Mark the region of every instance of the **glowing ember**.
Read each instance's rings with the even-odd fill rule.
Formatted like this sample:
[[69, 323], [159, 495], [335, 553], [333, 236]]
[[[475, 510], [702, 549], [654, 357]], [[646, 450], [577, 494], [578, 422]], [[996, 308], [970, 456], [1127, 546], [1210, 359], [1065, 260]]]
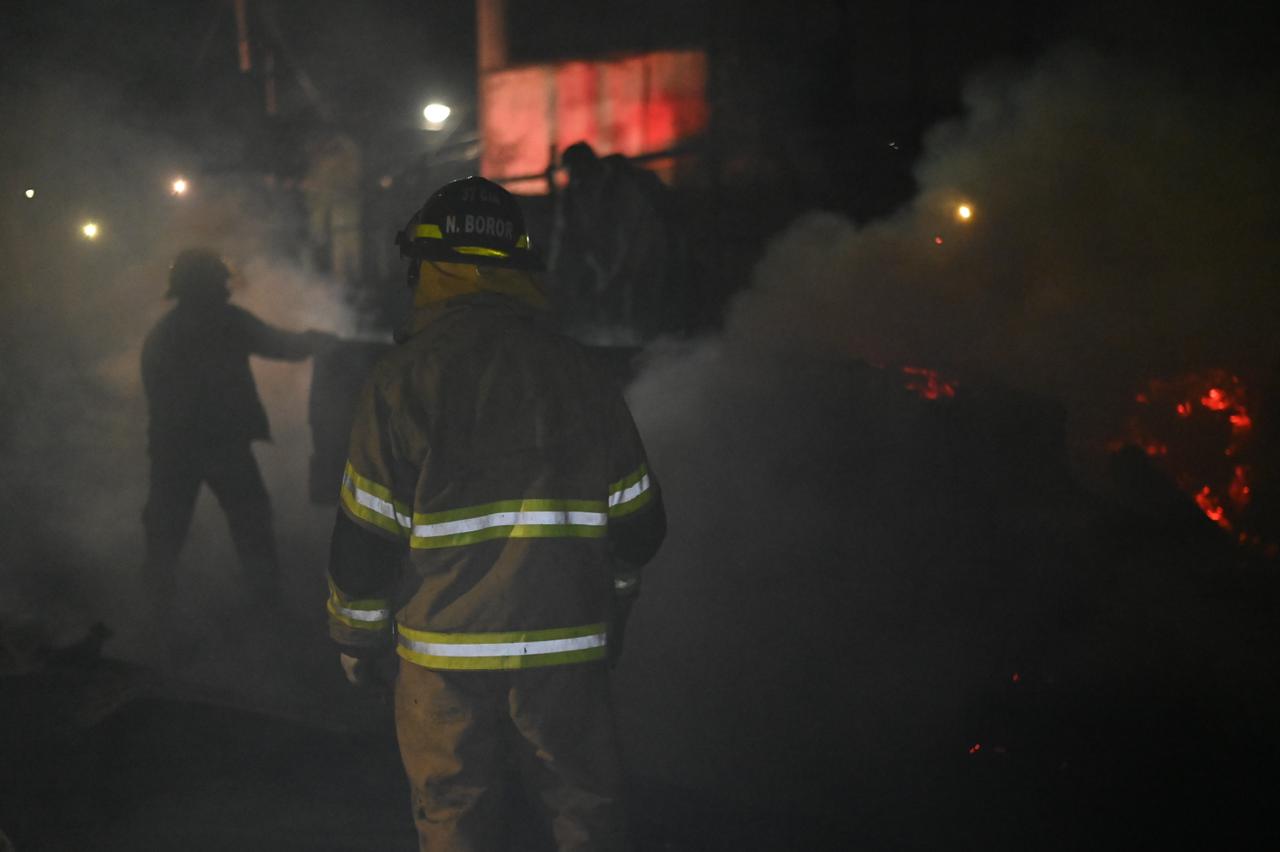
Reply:
[[1195, 496], [1196, 502], [1208, 518], [1227, 530], [1231, 530], [1231, 523], [1225, 518], [1225, 511], [1212, 494], [1210, 488], [1206, 484]]
[[944, 398], [955, 398], [957, 383], [942, 378], [936, 370], [912, 366], [904, 366], [900, 369], [907, 378], [905, 387], [925, 400], [936, 400]]
[[1216, 388], [1212, 388], [1200, 400], [1201, 404], [1210, 410], [1221, 411], [1229, 407], [1230, 403], [1221, 389]]
[[1247, 466], [1237, 465], [1234, 469], [1234, 475], [1227, 491], [1228, 497], [1232, 504], [1241, 509], [1248, 505], [1252, 492], [1249, 482], [1249, 472]]
[[1206, 517], [1225, 530], [1233, 530], [1252, 498], [1249, 461], [1253, 422], [1246, 405], [1246, 392], [1239, 377], [1221, 369], [1191, 373], [1173, 380], [1155, 380], [1133, 398], [1138, 406], [1128, 422], [1125, 443], [1136, 444], [1194, 500]]

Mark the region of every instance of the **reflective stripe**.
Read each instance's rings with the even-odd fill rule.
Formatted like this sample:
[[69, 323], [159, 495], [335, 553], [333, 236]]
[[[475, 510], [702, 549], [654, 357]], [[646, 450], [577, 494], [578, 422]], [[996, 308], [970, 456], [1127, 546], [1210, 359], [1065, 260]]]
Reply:
[[392, 613], [386, 608], [365, 610], [345, 607], [333, 602], [331, 610], [337, 615], [350, 619], [363, 622], [378, 622], [387, 621]]
[[505, 258], [509, 256], [508, 252], [485, 247], [463, 246], [454, 247], [454, 251], [464, 254], [493, 257]]
[[550, 511], [517, 511], [513, 512], [498, 512], [466, 519], [435, 524], [415, 524], [413, 531], [414, 537], [429, 538], [474, 532], [494, 527], [525, 525], [576, 525], [601, 526], [608, 522], [606, 513], [594, 512]]
[[647, 504], [652, 497], [651, 482], [646, 465], [642, 464], [637, 470], [620, 480], [610, 485], [610, 494], [608, 500], [608, 513], [611, 518], [620, 517], [635, 511]]
[[393, 500], [389, 489], [359, 475], [348, 461], [344, 472], [341, 495], [343, 504], [352, 516], [397, 535], [408, 536], [412, 525], [408, 506]]
[[410, 545], [414, 548], [424, 549], [465, 545], [496, 538], [599, 538], [605, 536], [608, 518], [605, 503], [598, 501], [544, 500], [515, 500], [495, 503], [438, 513], [415, 515]]
[[326, 607], [330, 615], [340, 622], [354, 629], [375, 631], [389, 629], [392, 615], [388, 600], [382, 599], [353, 600], [347, 599], [330, 578], [329, 582], [330, 594]]
[[426, 668], [483, 670], [513, 669], [565, 664], [603, 659], [606, 654], [607, 639], [606, 626], [602, 623], [573, 628], [502, 633], [437, 633], [414, 630], [403, 626], [398, 627], [398, 655]]

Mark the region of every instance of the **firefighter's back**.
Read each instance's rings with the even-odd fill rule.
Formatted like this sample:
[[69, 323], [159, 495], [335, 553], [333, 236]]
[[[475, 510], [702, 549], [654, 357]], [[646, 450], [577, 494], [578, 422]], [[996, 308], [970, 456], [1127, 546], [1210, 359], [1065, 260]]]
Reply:
[[415, 570], [404, 591], [413, 599], [402, 613], [406, 626], [433, 631], [500, 632], [578, 627], [606, 619], [611, 592], [605, 529], [611, 470], [611, 401], [617, 395], [582, 346], [545, 328], [530, 312], [499, 296], [477, 295], [450, 306], [390, 359], [387, 391], [406, 415], [400, 425], [414, 475], [414, 527], [411, 550]]

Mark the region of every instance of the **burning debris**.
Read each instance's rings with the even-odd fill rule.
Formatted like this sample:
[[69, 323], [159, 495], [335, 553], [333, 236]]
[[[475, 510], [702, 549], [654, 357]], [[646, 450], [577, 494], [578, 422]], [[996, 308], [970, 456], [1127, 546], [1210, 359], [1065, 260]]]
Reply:
[[951, 399], [955, 397], [958, 385], [955, 381], [942, 377], [937, 370], [909, 365], [901, 367], [901, 371], [906, 378], [905, 388], [926, 400]]
[[1248, 393], [1240, 377], [1220, 368], [1191, 372], [1172, 379], [1154, 379], [1134, 397], [1135, 408], [1124, 424], [1124, 436], [1109, 447], [1114, 453], [1127, 445], [1140, 447], [1156, 467], [1173, 480], [1180, 490], [1192, 498], [1203, 514], [1223, 530], [1234, 534], [1239, 543], [1262, 548], [1268, 555], [1275, 556], [1278, 544], [1264, 541], [1261, 532], [1249, 528], [1248, 512], [1253, 496], [1254, 421], [1248, 406]]

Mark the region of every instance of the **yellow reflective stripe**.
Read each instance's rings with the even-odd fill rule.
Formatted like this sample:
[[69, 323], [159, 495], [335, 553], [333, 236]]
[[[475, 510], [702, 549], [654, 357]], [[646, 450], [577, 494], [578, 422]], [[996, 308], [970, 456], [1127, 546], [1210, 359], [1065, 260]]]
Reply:
[[609, 486], [608, 513], [610, 518], [625, 516], [641, 508], [649, 502], [652, 496], [650, 477], [645, 463], [627, 476]]
[[530, 499], [504, 501], [442, 512], [414, 515], [410, 544], [415, 550], [466, 545], [496, 538], [599, 538], [605, 537], [608, 518], [606, 504], [601, 501]]
[[414, 237], [441, 239], [443, 238], [440, 230], [438, 226], [433, 224], [418, 224], [414, 231]]
[[397, 630], [397, 653], [407, 660], [431, 669], [478, 670], [517, 669], [591, 661], [605, 658], [607, 651], [606, 624], [598, 623], [572, 628], [494, 633], [440, 633], [414, 630], [400, 625]]
[[505, 258], [509, 256], [509, 252], [484, 247], [462, 246], [453, 247], [454, 251], [464, 254], [480, 256]]
[[409, 506], [393, 499], [389, 488], [359, 475], [348, 460], [344, 473], [341, 494], [342, 504], [353, 517], [400, 536], [408, 536], [412, 525]]
[[330, 595], [326, 605], [328, 613], [343, 624], [354, 629], [376, 631], [386, 630], [390, 627], [391, 613], [389, 601], [385, 599], [366, 599], [356, 600], [347, 598], [329, 578]]

